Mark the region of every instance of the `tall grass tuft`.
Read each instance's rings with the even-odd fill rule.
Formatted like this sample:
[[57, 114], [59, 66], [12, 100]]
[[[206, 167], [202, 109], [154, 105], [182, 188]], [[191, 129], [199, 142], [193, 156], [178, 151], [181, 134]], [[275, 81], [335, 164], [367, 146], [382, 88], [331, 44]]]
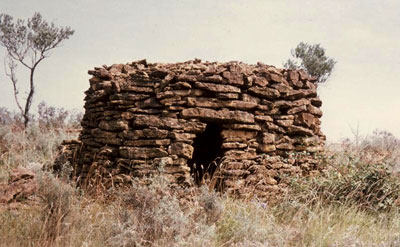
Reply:
[[361, 141], [351, 142], [347, 140], [340, 145], [327, 151], [328, 157], [320, 166], [322, 172], [321, 176], [314, 176], [306, 178], [293, 178], [290, 193], [287, 197], [300, 202], [309, 204], [322, 203], [325, 205], [346, 205], [373, 212], [378, 211], [389, 211], [400, 207], [400, 180], [395, 168], [400, 163], [400, 141], [391, 135], [384, 132], [376, 132], [373, 136], [366, 138]]
[[[214, 226], [210, 223], [210, 219], [215, 219], [216, 212], [220, 206], [216, 197], [215, 193], [210, 193], [203, 189], [200, 194], [190, 199], [182, 199], [174, 191], [170, 189], [168, 181], [162, 176], [150, 178], [146, 186], [142, 181], [134, 180], [130, 189], [120, 195], [121, 203], [116, 211], [116, 220], [112, 225], [111, 230], [112, 236], [108, 241], [109, 246], [212, 246], [214, 241]], [[204, 199], [209, 202], [208, 207], [203, 203]]]

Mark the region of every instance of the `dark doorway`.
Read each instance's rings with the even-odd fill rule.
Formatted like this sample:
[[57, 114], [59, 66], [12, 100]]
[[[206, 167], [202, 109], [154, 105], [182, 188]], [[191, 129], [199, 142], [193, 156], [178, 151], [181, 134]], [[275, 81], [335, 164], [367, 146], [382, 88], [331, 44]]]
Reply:
[[218, 158], [222, 157], [222, 144], [223, 142], [221, 134], [222, 129], [220, 125], [213, 123], [209, 123], [206, 127], [205, 131], [197, 136], [194, 140], [193, 146], [194, 148], [193, 158], [188, 161], [191, 171], [192, 176], [193, 176], [195, 181], [199, 186], [202, 182], [205, 176], [211, 178], [216, 170], [216, 165], [218, 162]]

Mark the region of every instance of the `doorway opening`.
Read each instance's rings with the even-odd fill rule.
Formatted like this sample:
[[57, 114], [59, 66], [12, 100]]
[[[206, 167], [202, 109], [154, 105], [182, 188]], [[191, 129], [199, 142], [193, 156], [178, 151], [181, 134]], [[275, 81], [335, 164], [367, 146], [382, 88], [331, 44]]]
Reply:
[[223, 140], [221, 134], [222, 128], [220, 125], [213, 123], [208, 123], [204, 132], [196, 136], [194, 140], [193, 145], [194, 150], [192, 159], [188, 161], [190, 167], [191, 175], [193, 176], [194, 180], [197, 185], [201, 185], [206, 178], [211, 179], [215, 171], [216, 171], [217, 165], [223, 154], [222, 151], [222, 146]]

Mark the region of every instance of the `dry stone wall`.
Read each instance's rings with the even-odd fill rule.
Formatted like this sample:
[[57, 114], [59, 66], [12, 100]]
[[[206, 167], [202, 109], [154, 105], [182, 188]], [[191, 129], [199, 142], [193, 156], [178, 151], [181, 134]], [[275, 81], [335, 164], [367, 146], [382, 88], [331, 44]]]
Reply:
[[142, 60], [133, 63], [99, 67], [89, 71], [91, 76], [89, 89], [85, 93], [85, 110], [79, 142], [73, 142], [74, 156], [73, 162], [75, 176], [81, 180], [99, 179], [107, 187], [131, 178], [154, 175], [161, 173], [165, 174], [173, 186], [191, 186], [194, 177], [195, 183], [202, 183], [204, 179], [211, 179], [220, 189], [248, 196], [269, 197], [287, 188], [287, 177], [294, 174], [311, 172], [318, 165], [313, 155], [320, 151], [325, 139], [320, 129], [321, 101], [317, 95], [315, 80], [303, 71], [280, 69], [259, 63], [255, 66], [237, 62], [221, 63], [196, 60], [172, 64], [150, 63]]

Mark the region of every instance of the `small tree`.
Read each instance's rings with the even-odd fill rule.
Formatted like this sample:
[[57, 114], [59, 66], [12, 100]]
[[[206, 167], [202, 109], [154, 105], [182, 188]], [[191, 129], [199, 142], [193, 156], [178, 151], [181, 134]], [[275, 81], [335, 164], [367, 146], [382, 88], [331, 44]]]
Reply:
[[[35, 13], [32, 18], [27, 20], [26, 25], [24, 20], [18, 19], [15, 23], [10, 15], [4, 14], [0, 14], [0, 45], [6, 48], [7, 52], [4, 62], [6, 74], [12, 81], [15, 101], [24, 119], [24, 126], [26, 128], [30, 120], [29, 112], [32, 104], [33, 96], [35, 91], [34, 76], [35, 71], [39, 63], [50, 55], [50, 51], [60, 45], [62, 41], [69, 38], [75, 32], [69, 27], [58, 28], [53, 23], [49, 23], [43, 20], [40, 13]], [[18, 63], [22, 65], [29, 70], [30, 75], [29, 84], [29, 92], [26, 99], [24, 107], [21, 104], [18, 96], [19, 92], [17, 84], [16, 70]]]
[[[307, 71], [311, 76], [317, 77], [317, 83], [323, 83], [328, 79], [331, 74], [336, 63], [333, 59], [326, 56], [325, 53], [325, 49], [318, 44], [311, 45], [307, 43], [301, 42], [296, 48], [291, 50], [292, 58], [287, 60], [287, 61], [284, 65], [285, 68], [292, 69], [303, 69]], [[300, 65], [297, 65], [300, 59]]]

